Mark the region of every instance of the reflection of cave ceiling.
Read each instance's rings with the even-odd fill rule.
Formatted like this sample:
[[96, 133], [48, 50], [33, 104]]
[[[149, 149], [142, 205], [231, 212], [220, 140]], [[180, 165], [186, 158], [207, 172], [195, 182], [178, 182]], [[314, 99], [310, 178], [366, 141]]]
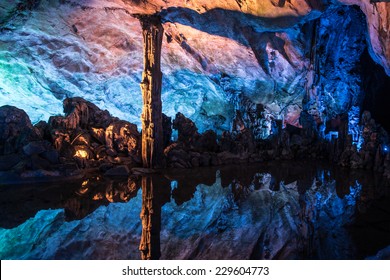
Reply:
[[[262, 104], [264, 113], [297, 125], [305, 92], [315, 86], [315, 93], [305, 106], [325, 116], [332, 116], [362, 102], [360, 57], [367, 46], [373, 60], [381, 65], [390, 75], [389, 13], [390, 3], [349, 0], [332, 1], [320, 0], [278, 0], [252, 1], [240, 0], [216, 1], [196, 0], [174, 1], [113, 0], [109, 1], [85, 0], [54, 0], [16, 1], [0, 0], [0, 105], [10, 104], [26, 110], [34, 122], [62, 112], [62, 99], [67, 96], [81, 96], [108, 110], [114, 115], [139, 124], [142, 102], [139, 86], [142, 68], [142, 41], [140, 24], [133, 14], [161, 12], [166, 34], [163, 45], [162, 61], [163, 79], [163, 111], [172, 117], [178, 111], [195, 120], [201, 130], [209, 128], [228, 129], [236, 108], [245, 111], [246, 121], [251, 122], [256, 114], [256, 104]], [[350, 6], [341, 6], [340, 1], [344, 4], [358, 4], [360, 9]], [[310, 71], [314, 71], [316, 75], [310, 77]]]

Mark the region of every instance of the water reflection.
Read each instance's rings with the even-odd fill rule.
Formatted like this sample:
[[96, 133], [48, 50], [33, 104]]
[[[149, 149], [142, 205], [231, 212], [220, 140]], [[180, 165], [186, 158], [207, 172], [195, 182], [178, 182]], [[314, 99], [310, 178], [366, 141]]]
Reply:
[[142, 223], [142, 234], [139, 249], [141, 252], [141, 259], [146, 260], [155, 259], [159, 259], [161, 255], [160, 248], [161, 213], [161, 208], [165, 203], [170, 201], [170, 182], [163, 177], [159, 176], [142, 177], [142, 208], [140, 216]]
[[87, 179], [70, 182], [41, 183], [33, 184], [0, 186], [0, 210], [1, 214], [0, 223], [0, 228], [13, 228], [21, 224], [30, 218], [34, 217], [38, 211], [46, 209], [65, 209], [66, 217], [68, 221], [84, 218], [101, 206], [116, 202], [127, 202], [136, 196], [140, 187], [140, 177], [132, 176], [127, 179], [120, 179], [114, 180], [97, 175], [91, 175]]
[[[352, 226], [356, 218], [367, 210], [378, 198], [388, 195], [389, 190], [387, 181], [382, 177], [372, 172], [352, 171], [335, 168], [325, 164], [300, 162], [294, 164], [282, 162], [258, 166], [231, 166], [195, 170], [173, 170], [165, 172], [162, 176], [146, 177], [142, 178], [142, 234], [140, 246], [141, 259], [176, 258], [165, 251], [161, 256], [161, 237], [161, 208], [172, 199], [178, 207], [194, 198], [198, 186], [202, 185], [213, 186], [220, 180], [221, 186], [229, 190], [226, 196], [226, 201], [219, 218], [213, 224], [209, 225], [207, 230], [211, 231], [216, 230], [218, 234], [223, 235], [225, 231], [231, 230], [238, 226], [246, 226], [242, 224], [233, 225], [230, 219], [233, 211], [248, 207], [248, 202], [256, 191], [266, 191], [278, 198], [274, 200], [264, 200], [270, 208], [274, 207], [272, 215], [262, 217], [276, 219], [279, 214], [281, 221], [274, 229], [274, 234], [282, 237], [267, 236], [268, 232], [261, 234], [248, 257], [252, 259], [290, 258], [308, 259], [335, 258], [339, 259], [363, 257], [365, 253], [359, 252], [352, 240], [354, 229], [349, 232], [346, 228]], [[287, 248], [274, 248], [266, 243], [278, 241], [278, 239], [291, 239]], [[213, 246], [214, 241], [202, 240], [202, 247]], [[193, 258], [202, 258], [202, 253], [196, 252], [186, 257]], [[383, 239], [382, 246], [390, 243], [389, 237]], [[208, 258], [218, 258], [217, 254], [207, 254]], [[293, 213], [277, 213], [289, 210]], [[390, 228], [384, 229], [390, 234]], [[281, 205], [271, 205], [276, 202]], [[390, 227], [388, 222], [384, 227]], [[273, 227], [273, 220], [269, 226]], [[187, 213], [191, 215], [190, 208]], [[389, 211], [384, 215], [390, 215]], [[339, 252], [331, 252], [339, 249]]]
[[[225, 166], [218, 168], [202, 168], [194, 170], [166, 170], [162, 173], [145, 176], [134, 176], [127, 179], [117, 180], [94, 176], [68, 184], [29, 186], [5, 186], [0, 189], [0, 227], [10, 231], [0, 229], [0, 238], [13, 238], [11, 234], [23, 233], [25, 248], [46, 248], [35, 244], [46, 243], [46, 238], [64, 239], [63, 249], [54, 248], [52, 258], [84, 258], [189, 259], [330, 259], [365, 258], [390, 244], [390, 207], [389, 182], [379, 175], [371, 172], [343, 170], [319, 162], [278, 162], [249, 166]], [[65, 209], [65, 222], [57, 221], [57, 216], [50, 216], [56, 222], [34, 217], [43, 209]], [[33, 239], [34, 247], [28, 247], [29, 230], [32, 234], [39, 229], [39, 240]], [[47, 252], [25, 252], [23, 256], [47, 256]], [[0, 255], [18, 258], [18, 254], [3, 255], [0, 249]], [[83, 251], [76, 250], [83, 243]]]

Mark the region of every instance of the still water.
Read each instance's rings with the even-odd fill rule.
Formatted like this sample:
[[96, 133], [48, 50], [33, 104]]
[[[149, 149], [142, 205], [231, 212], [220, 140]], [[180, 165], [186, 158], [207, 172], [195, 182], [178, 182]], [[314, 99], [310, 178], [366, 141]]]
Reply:
[[274, 162], [260, 165], [226, 166], [219, 168], [202, 168], [194, 170], [168, 170], [163, 173], [114, 180], [95, 175], [79, 181], [44, 184], [0, 186], [0, 259], [360, 259], [375, 255], [380, 250], [390, 245], [390, 185], [388, 180], [372, 172], [345, 170], [316, 162]]

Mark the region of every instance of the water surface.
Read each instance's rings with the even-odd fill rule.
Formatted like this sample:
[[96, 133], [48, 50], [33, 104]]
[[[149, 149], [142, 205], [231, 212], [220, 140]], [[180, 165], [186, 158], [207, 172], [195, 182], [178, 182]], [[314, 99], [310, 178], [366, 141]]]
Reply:
[[390, 245], [390, 183], [381, 176], [372, 172], [345, 170], [316, 162], [274, 162], [260, 165], [226, 166], [219, 168], [203, 168], [188, 170], [168, 170], [161, 174], [113, 180], [96, 175], [70, 183], [0, 186], [0, 259], [208, 259], [361, 259], [374, 255], [381, 249]]

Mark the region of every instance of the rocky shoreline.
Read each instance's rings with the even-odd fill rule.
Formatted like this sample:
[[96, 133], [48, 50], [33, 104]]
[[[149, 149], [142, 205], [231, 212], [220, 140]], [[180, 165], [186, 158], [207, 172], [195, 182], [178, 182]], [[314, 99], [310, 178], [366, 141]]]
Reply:
[[[139, 174], [153, 172], [142, 168], [141, 151], [141, 134], [135, 124], [112, 117], [108, 111], [103, 111], [93, 104], [81, 98], [68, 98], [64, 100], [64, 116], [52, 116], [48, 122], [41, 121], [34, 126], [24, 111], [12, 106], [0, 106], [0, 184], [7, 184], [34, 181], [44, 181], [81, 178], [86, 172], [98, 172], [109, 177], [126, 177], [132, 174]], [[372, 119], [368, 111], [363, 113], [359, 126], [360, 138], [359, 150], [348, 131], [348, 119], [341, 116], [337, 118], [337, 125], [333, 132], [337, 132], [338, 137], [333, 137], [327, 140], [320, 136], [320, 129], [312, 122], [303, 120], [304, 127], [300, 128], [287, 125], [284, 129], [281, 122], [275, 121], [272, 135], [264, 140], [255, 140], [250, 129], [246, 128], [238, 111], [233, 123], [232, 131], [224, 131], [220, 137], [211, 129], [200, 134], [194, 122], [178, 112], [173, 121], [163, 114], [164, 165], [168, 168], [188, 168], [265, 162], [279, 160], [323, 159], [347, 168], [374, 170], [383, 173], [385, 177], [390, 178], [390, 155], [388, 151], [388, 136], [385, 130]], [[173, 130], [177, 130], [177, 141], [172, 138]]]

